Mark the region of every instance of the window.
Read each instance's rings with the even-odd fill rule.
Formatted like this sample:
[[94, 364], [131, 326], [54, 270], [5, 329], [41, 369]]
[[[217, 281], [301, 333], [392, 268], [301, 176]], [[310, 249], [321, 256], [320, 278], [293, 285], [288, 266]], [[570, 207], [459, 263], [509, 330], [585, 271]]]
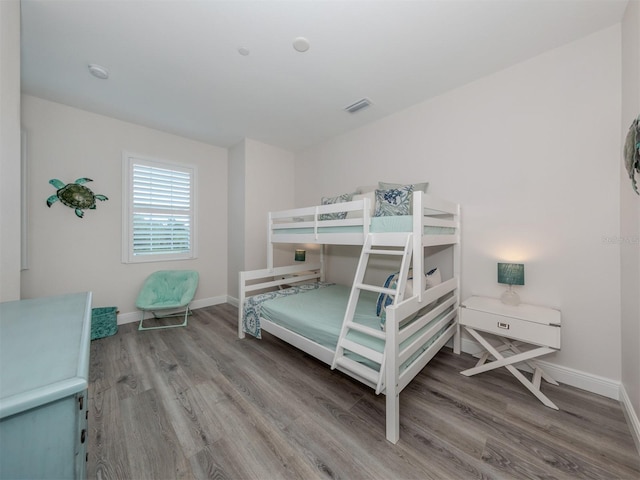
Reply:
[[196, 257], [195, 240], [195, 167], [141, 158], [137, 156], [125, 153], [123, 157], [124, 186], [123, 213], [123, 262], [128, 263], [188, 259]]

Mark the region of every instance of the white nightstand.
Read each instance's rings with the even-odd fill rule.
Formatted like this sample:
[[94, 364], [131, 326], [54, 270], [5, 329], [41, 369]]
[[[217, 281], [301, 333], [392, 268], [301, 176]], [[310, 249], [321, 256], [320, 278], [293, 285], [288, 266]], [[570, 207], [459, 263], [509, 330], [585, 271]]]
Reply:
[[[462, 302], [459, 313], [459, 323], [486, 349], [475, 367], [461, 372], [463, 375], [470, 376], [504, 366], [545, 405], [557, 410], [557, 406], [540, 391], [541, 378], [555, 385], [559, 385], [548, 373], [544, 372], [537, 362], [533, 359], [560, 349], [561, 317], [560, 311], [544, 307], [522, 304], [515, 306], [506, 305], [494, 298], [474, 296]], [[532, 382], [512, 365], [524, 361], [534, 372]], [[493, 346], [480, 332], [492, 334], [498, 337], [503, 344], [499, 346]], [[535, 347], [527, 351], [519, 348], [524, 343]], [[501, 352], [510, 351], [514, 354], [505, 358]], [[490, 355], [494, 357], [495, 361], [487, 362]]]

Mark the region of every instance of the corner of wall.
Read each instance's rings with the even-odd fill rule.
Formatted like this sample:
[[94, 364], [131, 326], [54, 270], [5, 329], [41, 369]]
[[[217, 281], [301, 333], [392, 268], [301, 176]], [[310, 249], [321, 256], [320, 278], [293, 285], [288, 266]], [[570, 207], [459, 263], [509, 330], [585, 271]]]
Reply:
[[21, 255], [21, 226], [20, 208], [16, 208], [15, 199], [21, 197], [21, 170], [20, 81], [20, 2], [16, 0], [0, 1], [0, 136], [2, 140], [0, 147], [0, 167], [2, 183], [0, 202], [0, 217], [2, 221], [0, 233], [0, 301], [19, 300], [21, 295], [20, 261]]

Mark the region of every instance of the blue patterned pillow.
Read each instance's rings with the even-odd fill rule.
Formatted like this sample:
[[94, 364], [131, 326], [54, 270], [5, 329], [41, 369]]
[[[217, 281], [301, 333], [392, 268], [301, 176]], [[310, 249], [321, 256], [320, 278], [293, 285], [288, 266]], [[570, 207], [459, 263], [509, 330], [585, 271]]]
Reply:
[[[386, 324], [386, 307], [393, 304], [394, 296], [380, 293], [378, 297], [377, 308], [377, 314], [380, 318], [380, 327], [384, 332]], [[426, 281], [426, 290], [442, 283], [440, 271], [437, 267], [425, 273]], [[413, 296], [413, 281], [412, 270], [410, 270], [408, 280], [405, 289], [404, 299], [407, 299]], [[388, 288], [397, 288], [397, 283], [399, 276], [399, 272], [398, 272], [389, 276], [384, 286]], [[438, 299], [425, 307], [426, 309], [430, 309], [438, 304]], [[417, 312], [412, 318], [419, 316], [420, 312]]]
[[411, 207], [413, 188], [412, 184], [398, 188], [386, 190], [376, 190], [375, 210], [374, 215], [375, 217], [386, 216], [409, 215], [411, 211]]
[[[347, 193], [349, 194], [344, 194], [334, 197], [322, 197], [321, 202], [322, 205], [326, 205], [338, 203], [342, 203], [351, 201], [353, 197], [353, 193]], [[319, 216], [319, 220], [341, 220], [346, 218], [348, 212], [334, 212], [336, 213], [320, 214]]]
[[[397, 189], [410, 186], [413, 187], [413, 192], [421, 190], [422, 192], [426, 193], [428, 188], [429, 183], [427, 182], [417, 183], [404, 185], [379, 181], [378, 183], [378, 187], [380, 190]], [[413, 207], [412, 202], [411, 195], [409, 200], [410, 206], [410, 214], [413, 214], [412, 207]]]
[[[393, 303], [393, 296], [385, 293], [380, 293], [378, 296], [376, 306], [376, 315], [380, 316], [383, 311], [385, 307]], [[399, 272], [389, 275], [384, 283], [383, 288], [395, 288], [399, 277]]]

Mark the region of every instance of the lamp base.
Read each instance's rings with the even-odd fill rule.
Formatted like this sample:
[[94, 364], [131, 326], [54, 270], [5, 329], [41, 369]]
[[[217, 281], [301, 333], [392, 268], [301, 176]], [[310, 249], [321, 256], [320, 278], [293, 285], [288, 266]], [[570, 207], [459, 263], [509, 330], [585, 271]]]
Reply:
[[516, 306], [520, 304], [520, 299], [518, 294], [513, 290], [511, 285], [509, 285], [509, 288], [501, 295], [500, 299], [502, 303], [507, 305]]

